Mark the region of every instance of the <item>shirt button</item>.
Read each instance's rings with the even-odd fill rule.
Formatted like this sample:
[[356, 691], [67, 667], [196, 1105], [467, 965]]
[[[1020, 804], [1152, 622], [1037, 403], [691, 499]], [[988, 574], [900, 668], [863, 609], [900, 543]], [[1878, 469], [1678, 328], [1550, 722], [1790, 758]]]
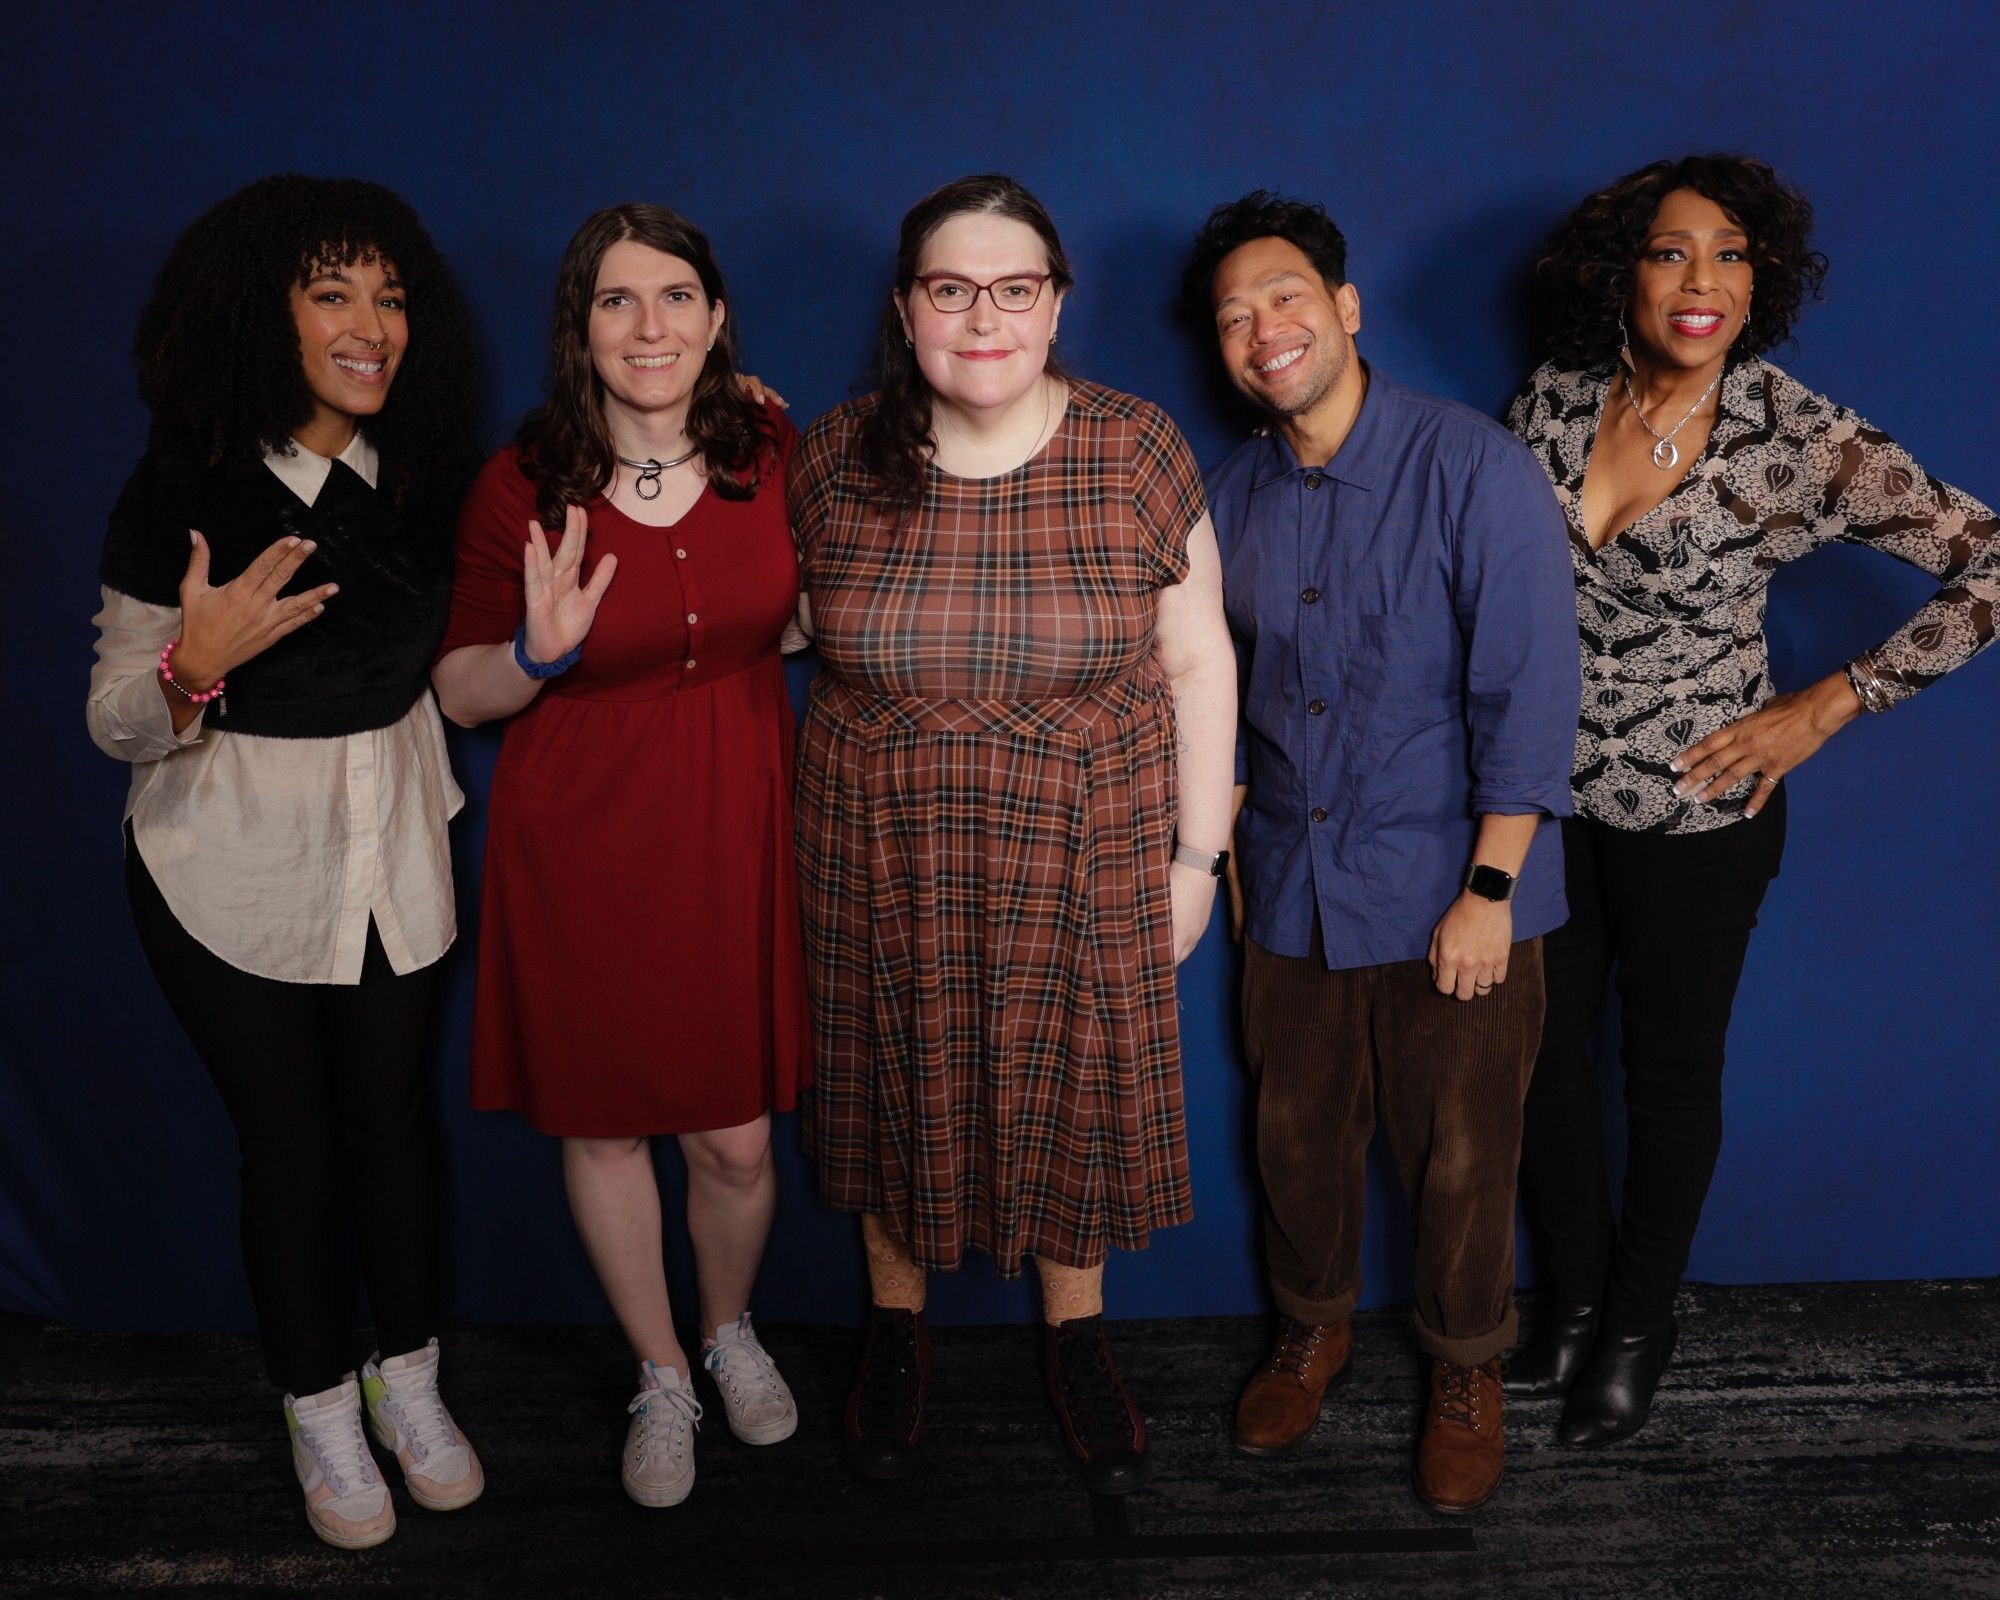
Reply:
[[1320, 597], [1320, 592], [1314, 587], [1308, 587], [1301, 591], [1301, 599], [1305, 604], [1315, 604]]
[[689, 625], [695, 625], [698, 621], [698, 617], [696, 613], [691, 612], [687, 614], [686, 620]]
[[1307, 709], [1310, 714], [1315, 716], [1322, 715], [1326, 708], [1324, 700], [1316, 698], [1309, 703]]
[[677, 559], [686, 559], [687, 553], [686, 548], [677, 548], [675, 552]]
[[691, 670], [695, 668], [697, 664], [693, 658], [689, 658], [685, 664], [686, 668]]
[[1316, 490], [1322, 485], [1323, 479], [1322, 475], [1316, 472], [1308, 475], [1304, 481], [1306, 489]]
[[1324, 822], [1327, 818], [1328, 814], [1324, 807], [1314, 807], [1310, 813], [1311, 820], [1316, 823]]

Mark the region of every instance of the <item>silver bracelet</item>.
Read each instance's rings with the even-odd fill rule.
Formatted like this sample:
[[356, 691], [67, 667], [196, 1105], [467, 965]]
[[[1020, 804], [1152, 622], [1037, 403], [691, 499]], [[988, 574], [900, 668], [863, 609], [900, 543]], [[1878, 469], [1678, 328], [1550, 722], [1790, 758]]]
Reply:
[[1869, 656], [1865, 653], [1846, 665], [1845, 675], [1865, 712], [1879, 714], [1889, 711], [1895, 703], [1891, 697], [1884, 682], [1876, 672]]

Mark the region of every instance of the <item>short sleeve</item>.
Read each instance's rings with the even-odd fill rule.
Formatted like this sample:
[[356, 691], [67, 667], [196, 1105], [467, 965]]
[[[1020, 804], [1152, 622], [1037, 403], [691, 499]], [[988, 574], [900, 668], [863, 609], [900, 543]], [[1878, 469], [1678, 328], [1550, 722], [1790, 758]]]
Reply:
[[1132, 462], [1132, 501], [1142, 534], [1144, 558], [1157, 588], [1180, 584], [1189, 570], [1188, 536], [1207, 508], [1201, 478], [1193, 453], [1177, 426], [1158, 408], [1146, 404], [1140, 408]]
[[835, 485], [845, 438], [844, 407], [824, 415], [812, 424], [790, 452], [786, 483], [788, 512], [799, 563], [802, 586], [810, 586], [812, 554], [831, 517]]
[[439, 657], [463, 647], [505, 642], [515, 634], [524, 616], [523, 565], [529, 522], [536, 517], [535, 490], [520, 470], [516, 448], [510, 445], [491, 458], [478, 474], [459, 514], [451, 612]]

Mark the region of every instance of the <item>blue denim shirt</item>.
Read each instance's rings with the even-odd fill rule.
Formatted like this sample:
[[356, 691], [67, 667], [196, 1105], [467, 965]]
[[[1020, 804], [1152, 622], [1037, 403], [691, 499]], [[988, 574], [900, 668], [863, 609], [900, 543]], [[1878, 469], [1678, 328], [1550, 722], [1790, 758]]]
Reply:
[[1207, 477], [1208, 497], [1223, 561], [1226, 612], [1238, 652], [1242, 691], [1236, 778], [1249, 789], [1235, 836], [1250, 938], [1276, 954], [1308, 956], [1317, 915], [1330, 970], [1423, 958], [1436, 923], [1460, 891], [1482, 814], [1543, 814], [1513, 901], [1516, 940], [1543, 934], [1566, 920], [1560, 834], [1553, 819], [1571, 814], [1570, 770], [1579, 717], [1580, 676], [1575, 596], [1563, 516], [1536, 459], [1499, 424], [1459, 404], [1405, 390], [1374, 368], [1357, 421], [1331, 464], [1307, 470], [1275, 431], [1251, 438]]

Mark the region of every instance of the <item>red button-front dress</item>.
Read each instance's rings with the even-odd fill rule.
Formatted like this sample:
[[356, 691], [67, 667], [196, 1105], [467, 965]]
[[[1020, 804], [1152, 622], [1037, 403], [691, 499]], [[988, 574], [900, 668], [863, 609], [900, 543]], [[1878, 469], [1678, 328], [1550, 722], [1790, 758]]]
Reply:
[[[591, 501], [584, 578], [610, 553], [619, 563], [576, 665], [509, 722], [490, 793], [473, 1044], [472, 1101], [476, 1109], [514, 1109], [544, 1133], [590, 1138], [730, 1128], [793, 1106], [811, 1071], [798, 923], [790, 789], [795, 731], [778, 644], [799, 588], [783, 483], [795, 432], [777, 417], [780, 439], [752, 500], [725, 500], [710, 486], [674, 527], [638, 524], [601, 497]], [[453, 608], [444, 650], [511, 640], [523, 617], [522, 557], [536, 498], [511, 446], [486, 463], [461, 514]]]

